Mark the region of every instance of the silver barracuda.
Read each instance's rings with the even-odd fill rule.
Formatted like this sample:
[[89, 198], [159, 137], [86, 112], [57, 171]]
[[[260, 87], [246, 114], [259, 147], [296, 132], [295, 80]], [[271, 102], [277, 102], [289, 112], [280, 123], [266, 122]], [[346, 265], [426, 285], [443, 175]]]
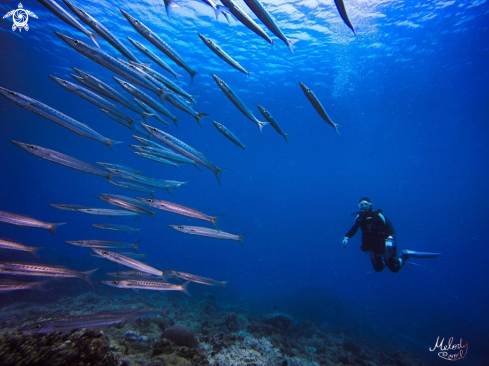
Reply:
[[126, 171], [131, 172], [138, 174], [142, 173], [141, 172], [140, 170], [135, 169], [125, 166], [117, 164], [102, 162], [95, 163], [105, 168], [109, 168], [118, 169]]
[[127, 226], [122, 225], [110, 224], [92, 224], [92, 226], [93, 226], [100, 229], [115, 231], [124, 232], [128, 232], [135, 233], [139, 234], [141, 229], [138, 229]]
[[169, 149], [162, 145], [155, 142], [139, 136], [133, 135], [132, 137], [138, 141], [139, 142], [146, 146], [148, 146], [161, 150], [170, 151], [174, 151], [170, 149]]
[[68, 0], [63, 0], [66, 5], [70, 8], [77, 17], [87, 25], [89, 26], [124, 56], [129, 59], [136, 62], [140, 62], [126, 46], [106, 28], [103, 24], [99, 22], [86, 12], [82, 9], [76, 6]]
[[127, 123], [131, 124], [135, 121], [129, 117], [121, 111], [112, 103], [95, 93], [86, 88], [80, 86], [66, 80], [61, 79], [51, 75], [47, 75], [59, 85], [76, 95], [86, 100], [102, 109], [104, 109], [124, 119]]
[[129, 98], [126, 97], [108, 84], [90, 74], [83, 71], [74, 67], [72, 69], [76, 72], [88, 83], [97, 91], [116, 102], [131, 110], [140, 115], [143, 119], [147, 118], [147, 113], [140, 107]]
[[114, 77], [114, 79], [122, 88], [135, 97], [143, 101], [147, 104], [154, 108], [159, 112], [165, 115], [171, 119], [176, 125], [178, 118], [171, 113], [162, 103], [160, 103], [145, 93], [129, 83], [118, 78]]
[[150, 160], [163, 164], [173, 166], [178, 168], [178, 164], [170, 160], [156, 156], [136, 151], [137, 152], [134, 152], [137, 156]]
[[339, 124], [337, 124], [333, 123], [320, 102], [311, 89], [306, 86], [301, 82], [299, 83], [302, 89], [306, 96], [318, 113], [327, 123], [333, 127], [338, 134], [339, 134], [338, 128]]
[[346, 11], [345, 5], [343, 0], [334, 0], [336, 6], [339, 12], [341, 17], [344, 22], [353, 32], [355, 36], [357, 35], [355, 30], [350, 20]]
[[131, 249], [138, 253], [138, 245], [140, 240], [134, 243], [127, 243], [119, 241], [99, 240], [76, 240], [74, 241], [65, 241], [66, 244], [74, 245], [75, 246], [87, 248], [108, 249], [114, 250], [127, 249]]
[[157, 64], [170, 73], [177, 79], [180, 75], [176, 73], [173, 69], [154, 53], [150, 50], [140, 43], [134, 40], [129, 37], [126, 38], [139, 50], [149, 58], [155, 62]]
[[179, 98], [183, 98], [176, 94], [169, 94], [169, 93], [165, 95], [165, 99], [173, 105], [186, 113], [187, 113], [194, 117], [199, 125], [200, 126], [202, 127], [200, 120], [203, 116], [207, 116], [210, 114], [195, 111], [187, 101], [181, 99]]
[[98, 89], [93, 85], [89, 83], [86, 79], [78, 75], [71, 74], [69, 75], [79, 83], [87, 88], [91, 89], [94, 92], [99, 93], [106, 96], [102, 91]]
[[222, 13], [226, 18], [229, 23], [229, 15], [227, 12], [223, 11], [221, 11], [218, 9], [219, 5], [213, 0], [202, 0], [202, 2], [210, 6], [214, 11], [216, 20], [218, 20], [218, 16]]
[[249, 77], [249, 72], [235, 60], [230, 56], [219, 46], [212, 40], [206, 37], [199, 33], [198, 34], [199, 36], [206, 45], [207, 46], [219, 57], [227, 63], [236, 69], [244, 73]]
[[147, 112], [147, 114], [153, 117], [167, 126], [169, 123], [160, 116], [159, 113], [142, 101], [136, 98], [134, 98], [134, 101], [143, 109]]
[[264, 7], [259, 0], [244, 0], [244, 1], [257, 17], [263, 22], [269, 30], [273, 33], [287, 45], [291, 52], [293, 52], [293, 48], [292, 45], [297, 41], [295, 40], [288, 39], [281, 30], [278, 25]]
[[178, 153], [166, 149], [164, 150], [151, 146], [143, 146], [131, 145], [129, 146], [135, 149], [142, 154], [149, 154], [159, 158], [167, 159], [172, 161], [194, 165], [198, 169], [199, 169], [196, 162]]
[[123, 199], [119, 197], [116, 197], [112, 195], [104, 194], [96, 195], [96, 197], [109, 204], [131, 211], [149, 215], [153, 218], [154, 212], [148, 210], [142, 207], [141, 206], [141, 202], [135, 201], [138, 203], [131, 202], [129, 197]]
[[0, 87], [0, 94], [1, 94], [14, 103], [26, 109], [50, 120], [80, 135], [100, 142], [112, 149], [112, 145], [117, 144], [121, 142], [103, 136], [85, 124], [77, 121], [74, 119], [34, 99], [16, 92]]
[[135, 216], [139, 216], [139, 213], [131, 211], [114, 209], [91, 208], [90, 208], [86, 209], [80, 209], [76, 211], [82, 213], [92, 215], [100, 216], [115, 217]]
[[154, 190], [152, 190], [146, 187], [136, 184], [128, 182], [117, 181], [109, 180], [109, 184], [110, 183], [121, 188], [132, 190], [134, 191], [148, 193], [152, 195], [150, 196], [154, 196]]
[[166, 190], [170, 193], [171, 185], [164, 180], [143, 176], [139, 174], [135, 174], [130, 172], [127, 172], [117, 169], [106, 168], [109, 172], [121, 178], [137, 183], [157, 188], [162, 188]]
[[258, 108], [267, 121], [268, 121], [277, 132], [284, 137], [287, 143], [288, 143], [288, 134], [284, 133], [280, 126], [279, 125], [270, 113], [266, 109], [259, 105], [257, 105]]
[[202, 220], [212, 223], [217, 229], [216, 221], [221, 216], [210, 216], [203, 213], [195, 209], [178, 204], [171, 202], [157, 199], [136, 197], [137, 200], [153, 208], [170, 212], [184, 216]]
[[3, 292], [7, 292], [21, 290], [28, 290], [33, 289], [43, 291], [47, 291], [44, 287], [44, 285], [49, 281], [28, 282], [24, 282], [7, 280], [7, 281], [3, 280], [1, 281], [0, 282], [0, 293]]
[[78, 205], [72, 204], [48, 204], [51, 206], [58, 209], [68, 211], [79, 211], [77, 210], [82, 209], [91, 208], [88, 206]]
[[106, 259], [120, 264], [134, 269], [140, 271], [155, 275], [156, 276], [162, 277], [166, 274], [164, 272], [132, 258], [130, 258], [119, 253], [112, 252], [105, 250], [93, 248], [92, 250], [101, 257]]
[[120, 117], [106, 110], [102, 109], [100, 110], [110, 118], [122, 125], [130, 129], [134, 132], [139, 133], [145, 136], [149, 137], [147, 132], [143, 129], [136, 123], [138, 122], [133, 121], [133, 123], [128, 123], [127, 121]]
[[232, 90], [224, 81], [219, 78], [215, 74], [211, 74], [219, 87], [224, 93], [235, 105], [244, 115], [256, 124], [262, 133], [263, 126], [268, 125], [268, 122], [262, 122], [257, 119], [253, 114], [253, 113], [244, 103]]
[[99, 269], [99, 268], [84, 272], [81, 272], [57, 266], [51, 266], [40, 264], [5, 262], [0, 262], [0, 273], [7, 274], [27, 276], [57, 277], [64, 278], [79, 278], [85, 281], [92, 286], [90, 275]]
[[160, 279], [160, 277], [145, 272], [137, 271], [120, 271], [116, 272], [113, 272], [107, 273], [108, 276], [115, 277], [133, 279], [151, 278], [152, 279]]
[[19, 332], [30, 334], [41, 334], [55, 332], [70, 332], [77, 329], [88, 328], [101, 328], [125, 322], [131, 323], [134, 326], [136, 326], [132, 319], [138, 314], [139, 309], [120, 309], [115, 311], [105, 311], [94, 314], [76, 315], [67, 316], [44, 321], [25, 326], [19, 329]]
[[159, 281], [144, 280], [134, 279], [122, 279], [122, 280], [100, 281], [103, 283], [110, 286], [119, 288], [132, 289], [137, 289], [159, 291], [181, 291], [190, 296], [190, 294], [187, 289], [190, 280], [180, 285]]
[[67, 223], [49, 223], [45, 222], [26, 216], [7, 212], [3, 211], [0, 211], [0, 222], [6, 223], [18, 226], [27, 227], [31, 227], [42, 228], [48, 230], [51, 234], [56, 234], [56, 228], [59, 226], [66, 224]]
[[147, 74], [143, 73], [136, 68], [100, 50], [94, 48], [80, 41], [57, 32], [54, 33], [74, 49], [91, 60], [103, 66], [125, 78], [155, 93], [161, 98], [163, 97], [164, 91], [159, 88], [158, 85], [150, 80]]
[[243, 149], [243, 151], [244, 151], [246, 147], [230, 130], [220, 123], [219, 123], [215, 121], [211, 121], [218, 130], [220, 132], [232, 142]]
[[69, 167], [73, 169], [81, 171], [85, 173], [97, 175], [108, 179], [112, 178], [110, 174], [99, 169], [98, 169], [90, 164], [61, 153], [45, 148], [35, 145], [23, 143], [15, 141], [11, 141], [12, 143], [26, 151], [34, 155], [42, 158], [56, 163], [62, 165]]
[[145, 72], [159, 81], [163, 84], [169, 89], [182, 96], [186, 98], [192, 102], [192, 104], [195, 104], [195, 96], [188, 93], [182, 88], [178, 85], [163, 75], [150, 68], [144, 64], [136, 64], [135, 66], [139, 67], [141, 71]]
[[126, 12], [124, 10], [120, 9], [121, 12], [132, 26], [136, 29], [135, 30], [166, 55], [173, 61], [182, 68], [189, 73], [192, 81], [197, 72], [191, 69], [183, 59], [183, 58], [155, 33], [142, 23], [138, 20], [130, 15]]
[[224, 7], [218, 5], [218, 9], [221, 13], [224, 10], [228, 10], [244, 25], [253, 32], [261, 37], [269, 43], [273, 45], [273, 42], [263, 29], [248, 15], [238, 6], [234, 0], [221, 0], [224, 6]]
[[22, 251], [28, 252], [35, 256], [36, 257], [38, 257], [37, 252], [42, 249], [44, 248], [42, 247], [35, 247], [27, 246], [22, 244], [7, 240], [3, 239], [0, 239], [0, 249], [4, 249]]
[[63, 8], [53, 0], [38, 0], [39, 4], [40, 3], [57, 16], [62, 20], [84, 34], [88, 37], [94, 42], [96, 46], [100, 48], [96, 38], [95, 34], [89, 31], [75, 18]]
[[226, 289], [226, 283], [229, 281], [217, 281], [213, 279], [200, 276], [188, 273], [178, 271], [170, 270], [169, 272], [169, 276], [182, 279], [186, 281], [190, 281], [196, 283], [213, 286], [220, 286]]
[[191, 147], [173, 136], [162, 131], [154, 127], [144, 124], [141, 125], [154, 137], [177, 151], [183, 155], [213, 171], [220, 185], [220, 175], [224, 169], [216, 166], [211, 162], [201, 153]]
[[175, 230], [183, 233], [192, 235], [203, 236], [217, 239], [228, 240], [234, 240], [238, 242], [243, 245], [243, 235], [236, 235], [213, 229], [204, 227], [191, 226], [185, 225], [169, 225], [169, 227]]

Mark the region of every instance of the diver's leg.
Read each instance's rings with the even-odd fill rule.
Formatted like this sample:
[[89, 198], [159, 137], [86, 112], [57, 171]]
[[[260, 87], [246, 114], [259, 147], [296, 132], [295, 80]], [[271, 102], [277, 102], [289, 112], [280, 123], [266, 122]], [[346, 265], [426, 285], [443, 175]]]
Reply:
[[376, 272], [380, 272], [384, 269], [385, 265], [385, 263], [383, 259], [383, 255], [381, 253], [377, 253], [373, 250], [370, 250], [369, 252], [372, 264]]
[[384, 256], [388, 267], [391, 271], [395, 273], [397, 272], [402, 268], [403, 262], [402, 258], [399, 258], [397, 254], [397, 249], [396, 242], [394, 241], [386, 241]]

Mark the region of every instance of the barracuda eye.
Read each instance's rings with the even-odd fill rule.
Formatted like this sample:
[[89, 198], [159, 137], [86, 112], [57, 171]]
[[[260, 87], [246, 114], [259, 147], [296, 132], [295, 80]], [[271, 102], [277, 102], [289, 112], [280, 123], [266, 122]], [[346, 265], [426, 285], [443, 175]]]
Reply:
[[36, 150], [36, 147], [33, 145], [27, 145], [29, 149], [34, 150]]
[[154, 201], [151, 199], [147, 199], [147, 200], [148, 203], [152, 203]]
[[78, 40], [74, 40], [74, 42], [77, 46], [80, 42]]
[[80, 240], [76, 242], [79, 244], [82, 244], [82, 241]]
[[108, 255], [108, 252], [107, 251], [103, 251], [102, 254], [104, 255]]
[[41, 324], [37, 324], [33, 327], [36, 329], [41, 329], [42, 327], [42, 325]]
[[15, 96], [16, 94], [13, 92], [11, 91], [7, 92], [11, 95]]
[[139, 24], [139, 21], [137, 20], [134, 21], [135, 24]]
[[113, 286], [114, 285], [117, 285], [118, 283], [118, 281], [112, 281]]
[[183, 229], [185, 227], [181, 225], [178, 226], [179, 229]]
[[155, 128], [151, 128], [152, 131], [155, 132], [158, 130]]

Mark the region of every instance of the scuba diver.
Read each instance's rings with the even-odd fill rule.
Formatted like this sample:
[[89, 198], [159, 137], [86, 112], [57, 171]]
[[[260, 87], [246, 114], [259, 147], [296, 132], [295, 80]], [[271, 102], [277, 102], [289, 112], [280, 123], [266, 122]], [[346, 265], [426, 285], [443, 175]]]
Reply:
[[362, 231], [362, 244], [360, 248], [363, 252], [369, 252], [372, 264], [376, 272], [380, 272], [387, 266], [391, 271], [395, 273], [399, 271], [409, 258], [435, 258], [439, 256], [439, 253], [435, 253], [417, 252], [409, 250], [403, 250], [400, 256], [397, 255], [397, 248], [394, 229], [389, 219], [384, 215], [380, 209], [373, 210], [372, 204], [369, 198], [363, 196], [358, 205], [362, 211], [351, 215], [356, 217], [355, 223], [352, 227], [346, 234], [342, 242], [344, 248], [347, 248], [348, 242], [356, 233], [359, 227]]

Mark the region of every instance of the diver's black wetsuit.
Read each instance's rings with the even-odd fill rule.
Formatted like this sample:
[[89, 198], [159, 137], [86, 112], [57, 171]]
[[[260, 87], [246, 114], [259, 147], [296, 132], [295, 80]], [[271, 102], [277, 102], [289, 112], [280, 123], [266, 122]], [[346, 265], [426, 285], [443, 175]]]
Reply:
[[371, 210], [359, 213], [352, 228], [346, 233], [345, 237], [352, 238], [360, 227], [362, 231], [362, 244], [360, 248], [363, 251], [369, 251], [374, 270], [378, 272], [383, 270], [386, 264], [392, 272], [398, 272], [401, 268], [401, 263], [397, 256], [395, 239], [392, 246], [386, 247], [386, 239], [390, 236], [394, 236], [394, 231], [392, 226], [389, 221], [380, 210]]

